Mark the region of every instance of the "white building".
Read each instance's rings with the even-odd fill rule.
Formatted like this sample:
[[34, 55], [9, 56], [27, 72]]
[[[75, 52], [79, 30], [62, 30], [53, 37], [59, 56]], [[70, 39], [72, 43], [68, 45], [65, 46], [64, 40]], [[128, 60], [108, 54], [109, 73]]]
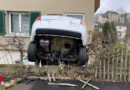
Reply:
[[97, 14], [99, 15], [95, 15], [95, 22], [99, 24], [103, 24], [107, 22], [108, 20], [106, 16], [104, 15], [106, 14]]
[[107, 18], [110, 23], [112, 22], [116, 22], [114, 23], [118, 22], [119, 18], [119, 14], [117, 12], [113, 11], [107, 11], [106, 14]]
[[126, 34], [127, 28], [127, 26], [119, 24], [117, 25], [116, 26], [118, 38], [124, 38]]
[[127, 23], [129, 23], [130, 25], [130, 13], [126, 15], [128, 16], [126, 17], [127, 19]]

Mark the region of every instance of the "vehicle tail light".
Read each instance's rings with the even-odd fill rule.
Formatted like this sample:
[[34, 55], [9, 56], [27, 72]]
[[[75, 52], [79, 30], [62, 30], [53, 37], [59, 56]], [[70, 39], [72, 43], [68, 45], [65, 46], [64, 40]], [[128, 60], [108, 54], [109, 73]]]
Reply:
[[82, 21], [80, 21], [80, 23], [81, 25], [86, 26], [86, 24]]
[[37, 17], [35, 21], [37, 21], [41, 20], [41, 16]]

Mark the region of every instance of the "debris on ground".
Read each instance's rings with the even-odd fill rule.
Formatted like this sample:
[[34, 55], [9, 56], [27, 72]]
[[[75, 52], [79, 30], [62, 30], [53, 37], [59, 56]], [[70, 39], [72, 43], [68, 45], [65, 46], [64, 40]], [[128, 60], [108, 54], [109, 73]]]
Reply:
[[52, 85], [61, 86], [69, 86], [74, 87], [78, 86], [78, 85], [67, 83], [48, 83], [48, 85]]
[[[41, 80], [46, 80], [44, 81], [48, 80], [48, 77], [42, 77], [34, 76], [30, 76], [25, 79], [27, 79], [31, 80], [29, 79], [34, 80], [40, 79]], [[56, 79], [65, 80], [73, 80], [69, 77], [65, 77], [59, 76], [60, 77], [55, 77], [55, 81]]]
[[82, 86], [82, 89], [84, 89], [89, 81], [92, 79], [90, 77], [87, 82]]
[[[54, 74], [55, 73], [52, 73], [48, 72], [47, 74], [49, 82], [52, 82], [52, 79], [55, 83], [56, 80]], [[52, 76], [52, 77], [51, 78], [51, 76]]]
[[85, 88], [86, 84], [87, 85], [97, 90], [99, 90], [99, 88], [89, 83], [88, 82], [89, 82], [91, 78], [87, 80], [89, 81], [86, 82], [86, 81], [76, 78], [78, 80], [83, 83], [85, 84], [83, 85], [82, 89]]
[[[85, 68], [84, 70], [85, 67], [74, 67], [72, 68], [74, 69], [69, 69], [73, 67], [70, 66], [66, 66], [65, 68], [64, 63], [63, 65], [61, 61], [59, 67], [55, 66], [50, 66], [52, 67], [46, 66], [42, 67], [44, 66], [38, 65], [40, 66], [36, 68], [30, 67], [32, 66], [27, 66], [19, 70], [19, 71], [13, 74], [12, 73], [10, 74], [5, 74], [4, 77], [8, 76], [9, 77], [9, 81], [5, 80], [6, 81], [4, 85], [5, 88], [9, 88], [16, 85], [18, 83], [24, 79], [26, 79], [26, 82], [24, 83], [28, 84], [32, 82], [33, 81], [37, 80], [48, 81], [48, 85], [55, 85], [59, 86], [57, 85], [66, 86], [78, 86], [74, 84], [70, 84], [69, 82], [65, 83], [59, 82], [61, 83], [57, 83], [56, 80], [73, 80], [77, 78], [81, 78], [77, 80], [81, 82], [85, 84], [82, 87], [83, 90], [86, 86], [87, 85], [92, 87], [98, 90], [99, 88], [89, 83], [90, 80], [94, 78], [92, 77], [91, 79], [90, 77], [88, 81], [82, 81], [87, 79], [88, 79], [89, 75], [88, 76], [84, 76], [87, 75], [87, 74], [84, 75]], [[25, 70], [23, 69], [25, 68]], [[35, 74], [34, 72], [35, 70]], [[82, 80], [81, 79], [82, 77]]]
[[20, 82], [24, 79], [26, 78], [17, 78], [13, 80], [10, 80], [10, 82], [5, 82], [4, 86], [5, 88], [9, 88], [16, 85], [16, 84]]

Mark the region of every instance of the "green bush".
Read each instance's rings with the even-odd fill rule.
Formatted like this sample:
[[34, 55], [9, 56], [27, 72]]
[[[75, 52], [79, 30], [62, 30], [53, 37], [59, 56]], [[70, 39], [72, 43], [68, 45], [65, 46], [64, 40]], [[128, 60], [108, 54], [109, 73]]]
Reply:
[[103, 26], [103, 36], [104, 34], [103, 41], [103, 46], [111, 45], [116, 43], [117, 41], [117, 31], [115, 26], [114, 23], [112, 23], [106, 22]]
[[117, 44], [113, 45], [113, 49], [125, 49], [125, 45], [119, 43], [115, 43]]

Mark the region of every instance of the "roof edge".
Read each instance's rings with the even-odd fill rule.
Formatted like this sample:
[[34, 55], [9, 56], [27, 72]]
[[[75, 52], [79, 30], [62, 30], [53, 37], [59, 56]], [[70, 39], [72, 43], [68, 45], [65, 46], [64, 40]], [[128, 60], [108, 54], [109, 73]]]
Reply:
[[95, 13], [100, 6], [100, 0], [95, 0]]

